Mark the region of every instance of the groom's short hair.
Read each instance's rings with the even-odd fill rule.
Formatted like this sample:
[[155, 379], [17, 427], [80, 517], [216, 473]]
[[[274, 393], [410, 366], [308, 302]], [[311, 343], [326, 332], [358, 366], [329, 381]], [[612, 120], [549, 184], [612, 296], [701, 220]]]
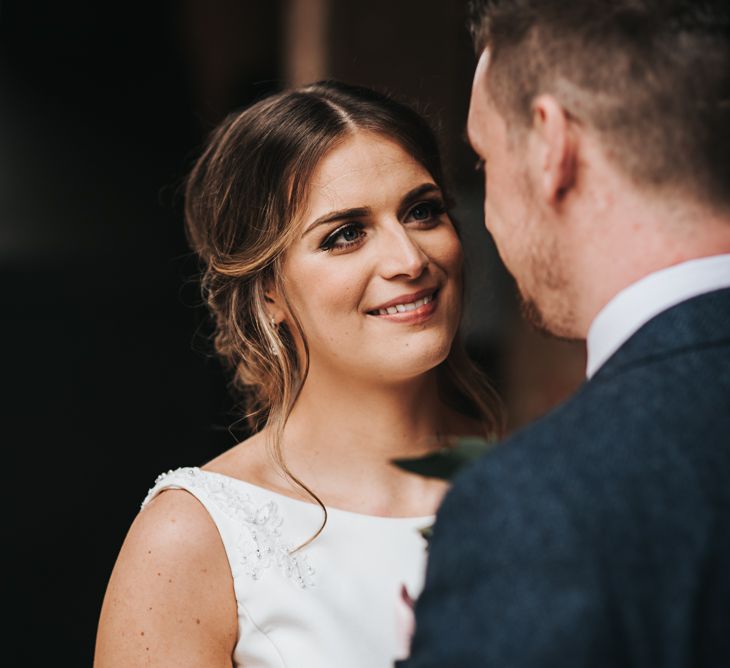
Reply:
[[488, 47], [490, 60], [487, 76], [488, 92], [512, 131], [531, 126], [533, 101], [540, 93], [553, 93], [569, 114], [596, 130], [613, 162], [638, 185], [678, 190], [727, 212], [730, 205], [730, 0], [473, 0], [472, 5], [472, 32], [478, 52]]

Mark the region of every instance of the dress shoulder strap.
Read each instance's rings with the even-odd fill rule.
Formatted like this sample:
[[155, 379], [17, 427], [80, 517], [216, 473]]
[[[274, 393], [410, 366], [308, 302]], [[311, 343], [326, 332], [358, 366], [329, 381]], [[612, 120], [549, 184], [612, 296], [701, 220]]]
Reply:
[[259, 498], [254, 499], [241, 482], [221, 474], [205, 471], [196, 467], [186, 467], [160, 474], [142, 503], [142, 509], [162, 491], [168, 489], [182, 489], [193, 495], [206, 509], [216, 526], [222, 539], [234, 579], [244, 575], [257, 580], [273, 565], [303, 588], [311, 584], [312, 571], [303, 555], [291, 552], [291, 547], [283, 538], [281, 528], [284, 519], [280, 516], [278, 504], [272, 499]]

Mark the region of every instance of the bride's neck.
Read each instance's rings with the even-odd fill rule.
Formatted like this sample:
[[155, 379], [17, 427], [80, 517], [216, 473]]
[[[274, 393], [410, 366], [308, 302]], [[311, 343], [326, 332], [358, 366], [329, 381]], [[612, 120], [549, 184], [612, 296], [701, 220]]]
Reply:
[[290, 449], [326, 451], [331, 456], [342, 454], [349, 457], [382, 459], [424, 451], [435, 447], [434, 438], [443, 428], [444, 410], [438, 395], [435, 371], [420, 377], [396, 384], [368, 383], [352, 380], [335, 383], [319, 382], [316, 378], [307, 380], [288, 421], [285, 437]]

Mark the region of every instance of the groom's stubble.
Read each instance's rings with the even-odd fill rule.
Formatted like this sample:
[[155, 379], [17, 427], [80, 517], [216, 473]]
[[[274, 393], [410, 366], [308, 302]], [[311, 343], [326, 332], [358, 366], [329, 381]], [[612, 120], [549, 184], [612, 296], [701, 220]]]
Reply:
[[[540, 221], [537, 226], [543, 230], [540, 238], [533, 239], [526, 258], [523, 278], [515, 275], [521, 313], [531, 326], [545, 336], [562, 340], [575, 340], [575, 312], [573, 295], [574, 291], [569, 278], [568, 260], [558, 238], [549, 234], [551, 230], [547, 221]], [[532, 287], [529, 291], [522, 286], [526, 283]]]
[[577, 336], [571, 334], [567, 328], [560, 328], [549, 322], [546, 318], [538, 305], [533, 299], [527, 298], [518, 289], [517, 293], [519, 301], [520, 311], [525, 320], [538, 332], [544, 336], [549, 338], [566, 341], [572, 341], [579, 340]]
[[518, 228], [524, 235], [525, 250], [519, 261], [514, 261], [509, 269], [515, 280], [522, 315], [537, 331], [546, 336], [562, 340], [575, 340], [574, 330], [575, 316], [572, 285], [569, 276], [569, 258], [560, 237], [560, 227], [552, 220], [547, 220], [545, 211], [539, 206], [535, 186], [530, 179], [525, 167], [519, 179], [519, 195], [524, 201], [527, 218]]

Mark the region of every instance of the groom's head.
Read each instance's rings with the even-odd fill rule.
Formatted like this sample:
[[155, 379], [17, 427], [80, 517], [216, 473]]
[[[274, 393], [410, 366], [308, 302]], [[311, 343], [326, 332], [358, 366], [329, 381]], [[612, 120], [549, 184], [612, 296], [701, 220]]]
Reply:
[[485, 163], [488, 182], [485, 210], [486, 224], [536, 321], [558, 335], [581, 336], [586, 329], [579, 312], [589, 292], [601, 286], [585, 285], [585, 270], [577, 259], [612, 231], [604, 223], [636, 215], [637, 225], [647, 202], [695, 205], [727, 215], [730, 210], [730, 27], [726, 0], [485, 0], [473, 3], [473, 36], [481, 57], [474, 79], [468, 126], [470, 141]]

